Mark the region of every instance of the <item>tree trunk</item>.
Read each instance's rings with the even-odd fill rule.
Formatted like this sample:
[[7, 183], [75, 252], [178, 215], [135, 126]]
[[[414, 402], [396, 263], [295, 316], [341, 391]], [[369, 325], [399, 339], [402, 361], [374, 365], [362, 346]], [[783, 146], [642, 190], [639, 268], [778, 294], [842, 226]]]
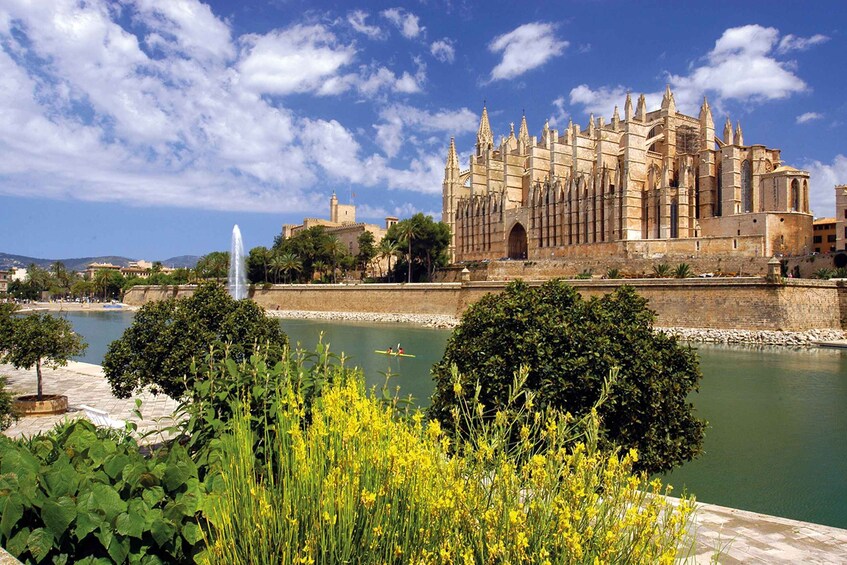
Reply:
[[39, 401], [43, 399], [42, 380], [42, 376], [41, 361], [39, 358], [36, 363], [37, 375], [37, 396]]
[[412, 277], [412, 255], [411, 240], [411, 236], [409, 239], [409, 244], [408, 248], [409, 252], [408, 257], [408, 282], [411, 283]]

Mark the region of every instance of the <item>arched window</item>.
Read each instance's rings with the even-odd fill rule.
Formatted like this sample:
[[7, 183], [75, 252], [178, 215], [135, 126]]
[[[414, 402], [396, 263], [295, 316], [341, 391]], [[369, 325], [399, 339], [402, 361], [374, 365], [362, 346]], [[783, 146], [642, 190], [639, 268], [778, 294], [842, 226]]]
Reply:
[[753, 211], [752, 176], [752, 172], [749, 159], [742, 162], [741, 175], [741, 192], [743, 212], [748, 213]]
[[715, 209], [714, 216], [722, 216], [722, 163], [718, 163], [716, 171], [716, 196]]
[[791, 183], [791, 206], [790, 211], [799, 211], [800, 194], [800, 187], [798, 179], [793, 179]]
[[670, 238], [678, 238], [679, 236], [678, 230], [679, 218], [678, 216], [679, 212], [679, 206], [678, 201], [675, 197], [671, 202], [670, 211]]

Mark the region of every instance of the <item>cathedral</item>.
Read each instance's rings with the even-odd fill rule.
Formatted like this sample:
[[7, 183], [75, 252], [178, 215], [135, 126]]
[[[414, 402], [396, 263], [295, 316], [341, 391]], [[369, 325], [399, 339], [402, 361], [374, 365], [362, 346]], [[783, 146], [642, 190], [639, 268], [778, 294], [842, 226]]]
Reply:
[[486, 107], [482, 111], [475, 148], [468, 169], [461, 170], [454, 140], [450, 144], [444, 175], [442, 220], [450, 226], [452, 235], [451, 257], [454, 262], [505, 259], [537, 260], [608, 256], [641, 258], [710, 255], [742, 255], [764, 257], [802, 254], [811, 251], [812, 217], [809, 208], [809, 173], [780, 163], [780, 150], [745, 143], [740, 122], [734, 129], [728, 118], [721, 137], [716, 135], [712, 112], [705, 98], [697, 118], [677, 112], [673, 93], [667, 88], [659, 109], [648, 112], [643, 94], [635, 105], [627, 94], [622, 120], [616, 107], [609, 123], [592, 115], [585, 130], [571, 122], [562, 134], [545, 124], [540, 137], [529, 136], [525, 115], [516, 134], [512, 125], [509, 135], [495, 145]]

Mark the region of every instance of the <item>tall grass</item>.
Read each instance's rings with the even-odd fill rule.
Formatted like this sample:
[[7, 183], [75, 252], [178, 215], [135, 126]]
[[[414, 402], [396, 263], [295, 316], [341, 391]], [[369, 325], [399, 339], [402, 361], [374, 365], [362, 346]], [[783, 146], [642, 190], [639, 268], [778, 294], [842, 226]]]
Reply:
[[[280, 401], [265, 433], [268, 447], [277, 453], [272, 459], [256, 458], [247, 399], [234, 404], [230, 430], [221, 437], [211, 458], [218, 483], [206, 506], [208, 546], [200, 561], [211, 563], [594, 563], [599, 562], [672, 563], [682, 542], [693, 502], [685, 498], [676, 508], [660, 496], [662, 485], [630, 472], [637, 453], [600, 453], [594, 448], [597, 430], [596, 411], [578, 423], [567, 415], [534, 411], [531, 395], [520, 393], [520, 377], [511, 391], [516, 408], [451, 441], [435, 421], [426, 422], [420, 413], [400, 419], [390, 405], [365, 392], [360, 374], [342, 373], [342, 377], [328, 384], [313, 401], [308, 419], [303, 398], [292, 385], [283, 382], [272, 392]], [[457, 419], [483, 407], [474, 403], [473, 395], [457, 386], [455, 392], [463, 401]]]

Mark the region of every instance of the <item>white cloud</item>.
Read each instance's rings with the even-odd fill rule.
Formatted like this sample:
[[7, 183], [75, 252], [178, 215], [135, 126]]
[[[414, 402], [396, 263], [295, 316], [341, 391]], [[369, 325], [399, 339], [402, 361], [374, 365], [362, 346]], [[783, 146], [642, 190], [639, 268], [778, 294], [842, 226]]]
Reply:
[[797, 124], [803, 124], [815, 120], [822, 119], [823, 115], [819, 113], [815, 112], [807, 112], [797, 116], [796, 121]]
[[378, 26], [373, 25], [368, 25], [365, 20], [368, 18], [369, 14], [361, 10], [356, 10], [348, 14], [347, 20], [351, 27], [356, 31], [365, 35], [371, 39], [385, 39], [385, 32]]
[[258, 92], [279, 95], [320, 90], [325, 80], [336, 75], [341, 68], [351, 63], [356, 51], [351, 45], [340, 45], [334, 35], [321, 25], [296, 25], [285, 30], [272, 32], [265, 35], [250, 35], [242, 38], [246, 53], [239, 64], [241, 79], [246, 86]]
[[561, 96], [552, 101], [555, 111], [548, 119], [550, 127], [564, 129], [567, 125], [567, 121], [570, 115], [568, 111], [565, 108], [565, 98]]
[[382, 16], [386, 18], [400, 30], [401, 34], [408, 39], [414, 39], [424, 32], [425, 28], [419, 25], [419, 17], [412, 13], [400, 8], [391, 8], [381, 12]]
[[[677, 109], [685, 113], [696, 115], [704, 95], [708, 95], [713, 107], [720, 108], [724, 101], [733, 100], [747, 102], [781, 99], [809, 90], [807, 84], [796, 74], [792, 65], [775, 59], [780, 39], [779, 30], [756, 25], [748, 25], [740, 27], [727, 29], [716, 42], [714, 48], [704, 56], [699, 65], [693, 65], [687, 74], [668, 74], [667, 79], [672, 89]], [[602, 86], [594, 89], [584, 84], [570, 90], [570, 103], [583, 105], [585, 111], [609, 117], [616, 103], [622, 114], [626, 88], [622, 86]], [[663, 94], [663, 90], [645, 93], [648, 111], [658, 108]], [[789, 43], [796, 44], [799, 38], [793, 38]]]
[[536, 22], [523, 25], [507, 33], [494, 38], [487, 48], [493, 53], [502, 53], [502, 61], [491, 70], [491, 80], [510, 79], [542, 65], [555, 56], [561, 55], [568, 46], [570, 42], [558, 40], [554, 35], [555, 25], [548, 23]]
[[351, 133], [339, 120], [298, 117], [272, 96], [303, 92], [326, 96], [352, 90], [364, 95], [419, 92], [426, 79], [426, 65], [416, 58], [416, 70], [394, 72], [376, 62], [354, 68], [355, 45], [342, 43], [323, 25], [296, 25], [264, 34], [232, 38], [229, 25], [196, 0], [160, 4], [145, 0], [127, 0], [119, 5], [107, 0], [55, 0], [49, 3], [4, 3], [0, 11], [0, 192], [5, 195], [212, 209], [294, 213], [323, 208], [324, 200], [312, 192], [323, 178], [337, 178], [370, 187], [380, 183], [407, 190], [432, 192], [433, 159], [419, 153], [400, 163], [408, 169], [389, 167], [383, 156], [363, 154], [360, 135]]
[[829, 40], [829, 37], [821, 34], [816, 34], [810, 37], [805, 38], [796, 36], [792, 34], [788, 34], [781, 39], [778, 46], [777, 51], [780, 54], [784, 54], [793, 51], [804, 51], [815, 45], [823, 43]]
[[[410, 137], [410, 133], [449, 132], [454, 135], [476, 131], [478, 116], [466, 108], [454, 111], [442, 109], [435, 112], [430, 112], [406, 105], [395, 104], [384, 108], [380, 113], [381, 122], [375, 125], [376, 135], [376, 142], [389, 158], [393, 158], [400, 150], [404, 141]], [[442, 159], [446, 158], [446, 149], [442, 149], [445, 153]]]
[[[223, 59], [231, 59], [235, 54], [231, 39], [231, 33], [228, 25], [215, 16], [208, 5], [191, 0], [170, 0], [166, 2], [151, 0], [135, 0], [134, 6], [138, 11], [140, 17], [149, 28], [157, 30], [157, 34], [148, 36], [149, 42], [168, 48], [175, 44], [179, 48], [179, 52], [200, 58]], [[173, 42], [161, 42], [160, 34], [173, 37]]]
[[816, 217], [832, 217], [835, 210], [835, 195], [834, 186], [847, 184], [847, 156], [839, 154], [834, 157], [832, 163], [828, 164], [815, 160], [807, 161], [802, 168], [810, 172], [810, 205]]
[[720, 99], [726, 100], [753, 101], [782, 99], [807, 90], [807, 84], [795, 74], [789, 64], [776, 60], [772, 53], [779, 41], [779, 31], [774, 28], [767, 28], [757, 25], [747, 25], [742, 27], [727, 29], [717, 41], [713, 50], [707, 54], [705, 64], [695, 68], [687, 75], [670, 75], [669, 80], [676, 96], [677, 106], [690, 111], [696, 107], [705, 92], [712, 92]]
[[455, 59], [455, 49], [451, 40], [447, 38], [443, 38], [432, 43], [430, 47], [430, 51], [433, 57], [434, 57], [441, 62], [453, 63]]

